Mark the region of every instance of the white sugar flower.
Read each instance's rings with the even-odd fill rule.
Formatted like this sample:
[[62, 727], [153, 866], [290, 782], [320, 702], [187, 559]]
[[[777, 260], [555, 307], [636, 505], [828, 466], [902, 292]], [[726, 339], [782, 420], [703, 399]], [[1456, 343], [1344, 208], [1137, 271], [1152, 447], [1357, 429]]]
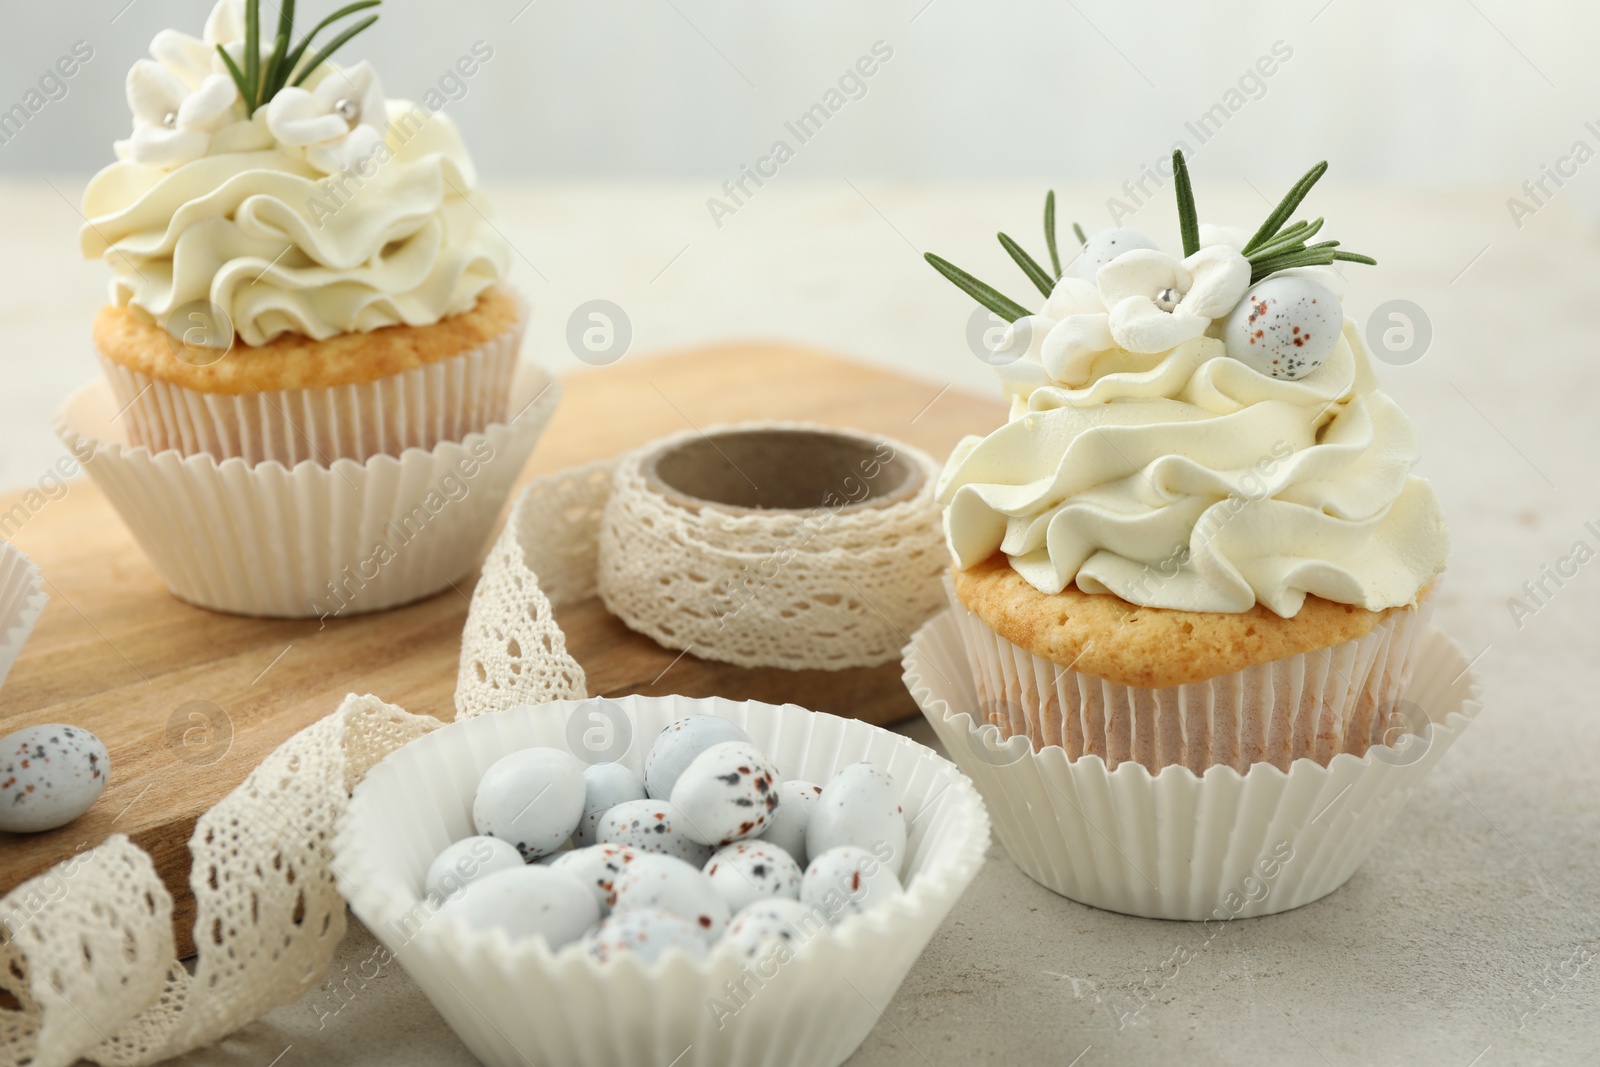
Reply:
[[331, 69], [312, 90], [290, 86], [279, 91], [267, 106], [267, 125], [273, 136], [284, 146], [305, 148], [307, 162], [316, 169], [329, 174], [362, 166], [383, 142], [387, 121], [384, 97], [377, 73], [365, 60], [345, 70]]
[[134, 132], [121, 153], [138, 163], [165, 168], [175, 167], [202, 157], [210, 147], [211, 135], [233, 120], [239, 92], [230, 78], [224, 75], [206, 75], [193, 89], [162, 63], [140, 59], [129, 72], [126, 85], [127, 99], [135, 121]]
[[1251, 264], [1239, 251], [1222, 244], [1204, 247], [1182, 261], [1160, 251], [1138, 249], [1122, 254], [1100, 270], [1097, 276], [1098, 290], [1109, 312], [1109, 331], [1118, 346], [1134, 353], [1160, 353], [1203, 334], [1214, 319], [1227, 315], [1243, 296], [1250, 284]]

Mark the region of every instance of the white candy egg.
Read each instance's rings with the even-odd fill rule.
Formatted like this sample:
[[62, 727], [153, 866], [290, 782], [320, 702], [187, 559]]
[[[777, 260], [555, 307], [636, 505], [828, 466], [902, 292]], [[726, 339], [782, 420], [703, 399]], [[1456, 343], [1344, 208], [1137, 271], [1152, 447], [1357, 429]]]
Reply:
[[678, 777], [670, 800], [684, 818], [683, 831], [697, 841], [716, 847], [763, 833], [778, 806], [780, 777], [775, 764], [748, 741], [732, 741], [711, 746], [702, 752]]
[[497, 872], [523, 866], [524, 860], [516, 848], [503, 840], [486, 836], [472, 836], [456, 842], [446, 847], [431, 863], [425, 878], [425, 888], [428, 894], [444, 898], [452, 898], [468, 885]]
[[613, 912], [647, 909], [661, 909], [688, 919], [710, 939], [720, 938], [731, 916], [731, 910], [705, 873], [673, 857], [654, 855], [639, 855], [616, 877], [609, 900]]
[[698, 960], [708, 953], [708, 941], [694, 924], [680, 916], [660, 909], [640, 909], [613, 914], [585, 938], [586, 952], [599, 963], [606, 963], [625, 953], [636, 955], [645, 963], [653, 963], [672, 948], [680, 948]]
[[528, 861], [558, 850], [574, 831], [584, 811], [586, 794], [583, 763], [567, 751], [551, 748], [530, 748], [509, 754], [494, 763], [481, 777], [473, 803], [473, 820], [478, 833], [512, 842]]
[[101, 795], [109, 776], [110, 762], [106, 748], [96, 735], [79, 727], [62, 724], [43, 724], [14, 732], [0, 740], [0, 831], [19, 833], [40, 832], [63, 826], [85, 813]]
[[808, 861], [806, 838], [811, 814], [822, 793], [822, 788], [811, 782], [794, 779], [782, 781], [778, 789], [779, 803], [760, 839], [774, 844], [783, 849], [803, 868]]
[[781, 942], [791, 953], [797, 950], [821, 929], [829, 925], [826, 917], [795, 899], [775, 898], [753, 903], [738, 912], [730, 923], [724, 940], [738, 956], [748, 959], [762, 958], [780, 951], [776, 946]]
[[1067, 269], [1077, 278], [1094, 283], [1099, 270], [1119, 255], [1135, 249], [1145, 249], [1158, 250], [1159, 246], [1142, 232], [1125, 226], [1100, 230], [1088, 236], [1080, 253]]
[[670, 798], [679, 775], [703, 752], [714, 745], [731, 741], [749, 742], [749, 737], [732, 721], [715, 716], [697, 715], [675, 721], [662, 730], [649, 750], [644, 763], [644, 775], [648, 796], [662, 800]]
[[882, 857], [896, 875], [904, 868], [907, 830], [895, 783], [887, 772], [869, 763], [857, 763], [844, 768], [825, 786], [807, 827], [807, 856], [814, 858], [831, 849], [849, 845], [857, 846]]
[[1332, 351], [1343, 328], [1343, 312], [1338, 298], [1323, 285], [1304, 277], [1272, 276], [1252, 287], [1228, 316], [1223, 333], [1227, 354], [1265, 375], [1288, 380], [1301, 379], [1318, 368]]
[[608, 809], [626, 801], [646, 799], [646, 792], [643, 782], [638, 775], [620, 763], [608, 762], [588, 766], [583, 773], [586, 789], [585, 806], [574, 836], [575, 845], [581, 847], [595, 844], [598, 822]]
[[639, 854], [633, 849], [623, 845], [611, 844], [599, 844], [562, 853], [555, 857], [550, 866], [575, 876], [591, 889], [601, 906], [602, 914], [609, 912], [609, 900], [616, 879]]
[[766, 841], [740, 841], [719, 849], [706, 864], [704, 872], [732, 910], [737, 912], [751, 904], [764, 899], [780, 897], [798, 900], [802, 869], [786, 851]]
[[904, 893], [903, 889], [893, 870], [866, 850], [853, 846], [843, 846], [823, 852], [813, 859], [802, 879], [800, 901], [806, 906], [821, 909], [835, 924], [851, 913], [865, 911]]
[[683, 832], [684, 818], [670, 802], [652, 799], [623, 802], [608, 810], [599, 821], [596, 834], [597, 842], [626, 845], [640, 852], [672, 856], [700, 868], [711, 857], [712, 847], [694, 840]]
[[589, 889], [570, 873], [537, 865], [525, 865], [516, 869], [500, 871], [469, 885], [463, 894], [445, 904], [436, 917], [458, 920], [480, 930], [503, 928], [512, 939], [542, 936], [554, 950], [581, 938], [600, 918], [600, 909]]

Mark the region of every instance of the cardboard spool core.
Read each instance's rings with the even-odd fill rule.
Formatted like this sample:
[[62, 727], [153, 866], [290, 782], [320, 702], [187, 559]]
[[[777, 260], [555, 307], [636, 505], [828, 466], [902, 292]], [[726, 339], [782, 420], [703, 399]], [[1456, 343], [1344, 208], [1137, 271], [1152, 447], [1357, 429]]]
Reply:
[[765, 427], [756, 429], [714, 431], [657, 453], [646, 460], [641, 471], [650, 487], [692, 511], [709, 504], [725, 510], [762, 511], [810, 511], [821, 508], [842, 511], [883, 507], [910, 499], [922, 488], [926, 476], [920, 464], [896, 452], [885, 441], [846, 432]]

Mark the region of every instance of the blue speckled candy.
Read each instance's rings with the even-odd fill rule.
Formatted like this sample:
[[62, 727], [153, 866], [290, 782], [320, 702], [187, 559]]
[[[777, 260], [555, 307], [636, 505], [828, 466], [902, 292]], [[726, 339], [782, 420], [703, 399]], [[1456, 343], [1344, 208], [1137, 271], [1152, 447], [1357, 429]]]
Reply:
[[673, 856], [700, 868], [709, 859], [712, 852], [710, 846], [698, 842], [682, 832], [683, 819], [675, 807], [667, 801], [647, 799], [625, 802], [612, 808], [603, 815], [598, 824], [596, 836], [598, 842], [626, 845], [641, 852]]
[[499, 839], [480, 835], [466, 838], [447, 846], [431, 863], [425, 878], [426, 893], [447, 899], [452, 898], [472, 883], [502, 870], [514, 869], [523, 865], [524, 860], [514, 846]]
[[1342, 331], [1343, 313], [1339, 300], [1329, 289], [1307, 278], [1282, 275], [1270, 277], [1250, 289], [1225, 321], [1223, 337], [1229, 356], [1274, 379], [1297, 380], [1315, 371], [1332, 351]]
[[797, 779], [789, 779], [780, 783], [778, 791], [779, 802], [767, 828], [758, 839], [775, 844], [789, 854], [802, 869], [808, 861], [806, 842], [809, 820], [823, 789], [814, 783]]
[[719, 893], [735, 912], [763, 899], [782, 897], [798, 900], [802, 869], [788, 853], [774, 844], [762, 841], [741, 841], [719, 849], [706, 864], [704, 870]]
[[678, 777], [670, 800], [684, 818], [683, 831], [695, 840], [718, 847], [763, 833], [778, 806], [780, 778], [775, 764], [750, 742], [736, 741], [715, 745], [703, 751]]
[[896, 786], [888, 773], [872, 764], [863, 762], [846, 766], [824, 787], [820, 800], [810, 818], [807, 835], [807, 855], [812, 860], [829, 850], [848, 845], [857, 846], [885, 858], [891, 871], [897, 874], [903, 869], [906, 858], [907, 829]]
[[738, 912], [730, 923], [724, 940], [741, 959], [756, 959], [778, 951], [777, 945], [781, 942], [792, 954], [829, 923], [826, 917], [796, 900], [781, 897], [756, 901]]
[[694, 924], [680, 916], [660, 909], [642, 909], [615, 913], [586, 936], [584, 943], [585, 949], [596, 962], [604, 964], [625, 954], [633, 955], [646, 964], [654, 962], [672, 948], [682, 949], [697, 960], [707, 955], [708, 942]]
[[644, 763], [644, 775], [648, 796], [661, 800], [669, 800], [679, 775], [703, 752], [714, 745], [731, 741], [749, 742], [749, 737], [733, 722], [716, 716], [696, 715], [675, 721], [663, 729], [651, 746]]
[[569, 752], [553, 748], [530, 748], [509, 754], [495, 762], [483, 775], [475, 793], [472, 810], [474, 825], [480, 834], [496, 837], [514, 844], [528, 862], [559, 850], [576, 829], [585, 806], [584, 764]]
[[1091, 283], [1095, 282], [1098, 271], [1116, 257], [1126, 252], [1137, 249], [1157, 250], [1158, 246], [1153, 240], [1139, 231], [1125, 226], [1101, 230], [1089, 235], [1080, 252], [1067, 269], [1073, 276]]
[[574, 875], [586, 884], [594, 894], [603, 914], [609, 913], [609, 899], [614, 887], [615, 880], [629, 864], [633, 863], [640, 853], [628, 846], [616, 844], [598, 844], [561, 853], [552, 858], [550, 866]]
[[590, 765], [583, 773], [586, 790], [585, 806], [574, 836], [574, 844], [580, 848], [595, 844], [599, 820], [610, 808], [627, 801], [645, 799], [647, 794], [642, 779], [623, 764], [613, 762]]
[[654, 855], [641, 855], [625, 867], [615, 880], [608, 902], [615, 913], [636, 910], [660, 909], [682, 916], [700, 929], [708, 940], [715, 940], [723, 933], [732, 914], [731, 910], [705, 873], [673, 857]]
[[19, 730], [0, 740], [0, 831], [19, 833], [44, 831], [63, 826], [85, 813], [101, 795], [109, 775], [110, 761], [105, 746], [92, 732], [66, 724], [45, 724]]
[[480, 930], [503, 929], [512, 940], [542, 936], [553, 950], [579, 939], [600, 919], [599, 907], [589, 889], [571, 874], [534, 864], [494, 873], [469, 885], [465, 892], [443, 905], [437, 917], [458, 920]]
[[903, 888], [893, 870], [866, 850], [853, 846], [842, 846], [822, 853], [814, 858], [802, 878], [800, 902], [809, 907], [820, 908], [835, 924], [851, 913], [867, 911], [887, 900], [903, 895]]

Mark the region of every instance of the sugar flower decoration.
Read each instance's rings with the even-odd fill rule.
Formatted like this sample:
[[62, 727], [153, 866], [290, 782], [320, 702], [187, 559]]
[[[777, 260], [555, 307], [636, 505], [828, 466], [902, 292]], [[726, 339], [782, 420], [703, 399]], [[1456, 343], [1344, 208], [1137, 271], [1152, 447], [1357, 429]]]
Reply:
[[332, 70], [312, 90], [296, 87], [283, 88], [266, 107], [268, 128], [281, 145], [304, 148], [308, 164], [326, 174], [362, 166], [383, 141], [387, 122], [384, 97], [376, 71], [365, 60], [346, 70]]
[[211, 135], [233, 120], [239, 93], [227, 75], [209, 74], [192, 87], [163, 63], [140, 59], [130, 70], [126, 85], [128, 103], [134, 115], [135, 128], [122, 152], [136, 163], [165, 168], [175, 167], [203, 157], [210, 146]]

